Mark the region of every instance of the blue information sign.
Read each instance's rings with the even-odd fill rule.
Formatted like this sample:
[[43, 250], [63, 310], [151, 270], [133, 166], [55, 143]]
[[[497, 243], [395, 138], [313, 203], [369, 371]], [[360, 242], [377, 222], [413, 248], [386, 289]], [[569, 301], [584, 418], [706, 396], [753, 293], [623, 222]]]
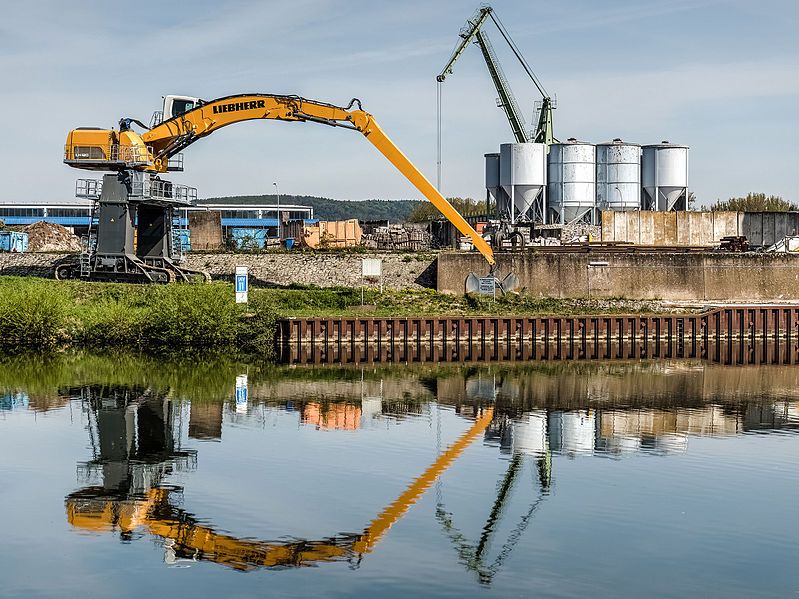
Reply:
[[248, 399], [248, 389], [246, 386], [236, 387], [236, 403], [239, 404], [243, 403], [247, 403]]

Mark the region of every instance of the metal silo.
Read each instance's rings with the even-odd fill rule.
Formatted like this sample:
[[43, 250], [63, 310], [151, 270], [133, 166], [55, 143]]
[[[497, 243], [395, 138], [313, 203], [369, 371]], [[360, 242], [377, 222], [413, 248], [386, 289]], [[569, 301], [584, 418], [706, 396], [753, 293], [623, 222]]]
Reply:
[[546, 211], [547, 153], [547, 148], [546, 144], [528, 143], [509, 143], [500, 145], [500, 184], [510, 199], [510, 222], [514, 223], [520, 221], [545, 222]]
[[675, 210], [687, 210], [688, 184], [688, 146], [672, 144], [664, 140], [661, 144], [643, 145], [642, 160], [642, 183], [644, 195], [642, 208], [648, 210], [668, 211]]
[[596, 222], [596, 147], [592, 144], [578, 141], [573, 138], [564, 143], [552, 144], [549, 151], [548, 168], [549, 185], [548, 190], [549, 204], [553, 214], [553, 222], [568, 223], [579, 221]]
[[628, 211], [641, 209], [641, 148], [639, 144], [627, 143], [618, 138], [610, 142], [596, 145], [596, 202], [598, 210]]
[[510, 199], [500, 184], [500, 153], [490, 153], [485, 155], [485, 184], [489, 195], [494, 201], [496, 217], [502, 220], [510, 220]]

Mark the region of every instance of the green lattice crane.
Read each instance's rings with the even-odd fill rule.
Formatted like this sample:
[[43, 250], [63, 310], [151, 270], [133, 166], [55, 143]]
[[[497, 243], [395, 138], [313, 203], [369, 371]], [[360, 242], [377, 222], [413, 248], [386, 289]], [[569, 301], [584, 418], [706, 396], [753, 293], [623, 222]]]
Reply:
[[[556, 141], [554, 137], [552, 112], [556, 104], [547, 92], [490, 6], [483, 6], [469, 19], [460, 32], [460, 40], [447, 63], [437, 77], [437, 82], [442, 83], [448, 74], [452, 74], [454, 65], [472, 41], [479, 46], [498, 95], [498, 104], [504, 111], [516, 141], [520, 143], [531, 142], [551, 144]], [[493, 21], [502, 36], [542, 96], [536, 127], [532, 133], [528, 131], [521, 111], [483, 26], [489, 18]]]

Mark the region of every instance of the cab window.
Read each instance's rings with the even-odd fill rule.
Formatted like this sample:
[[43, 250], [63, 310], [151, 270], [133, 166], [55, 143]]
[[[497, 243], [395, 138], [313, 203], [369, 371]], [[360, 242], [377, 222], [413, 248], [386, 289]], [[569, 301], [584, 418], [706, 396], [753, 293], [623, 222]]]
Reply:
[[194, 101], [188, 100], [174, 99], [172, 107], [172, 117], [177, 116], [186, 112], [194, 108]]

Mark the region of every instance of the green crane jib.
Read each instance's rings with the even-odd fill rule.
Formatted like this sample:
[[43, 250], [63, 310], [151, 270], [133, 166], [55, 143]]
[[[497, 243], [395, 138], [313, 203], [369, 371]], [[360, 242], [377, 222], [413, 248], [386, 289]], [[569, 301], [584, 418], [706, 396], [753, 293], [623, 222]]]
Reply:
[[488, 37], [484, 31], [478, 31], [476, 35], [477, 43], [484, 57], [488, 70], [496, 88], [499, 98], [498, 103], [505, 113], [517, 142], [522, 143], [530, 141], [529, 137], [521, 111], [498, 61]]
[[[516, 45], [489, 5], [480, 8], [461, 30], [460, 35], [461, 39], [443, 70], [437, 77], [437, 82], [442, 83], [448, 74], [452, 74], [455, 63], [471, 42], [475, 42], [480, 48], [499, 97], [499, 105], [505, 113], [517, 142], [531, 142], [551, 144], [556, 141], [553, 134], [552, 113], [554, 106], [552, 100], [524, 58]], [[541, 107], [535, 131], [531, 134], [526, 130], [521, 111], [491, 45], [487, 35], [481, 28], [490, 17], [520, 63], [542, 96]]]

